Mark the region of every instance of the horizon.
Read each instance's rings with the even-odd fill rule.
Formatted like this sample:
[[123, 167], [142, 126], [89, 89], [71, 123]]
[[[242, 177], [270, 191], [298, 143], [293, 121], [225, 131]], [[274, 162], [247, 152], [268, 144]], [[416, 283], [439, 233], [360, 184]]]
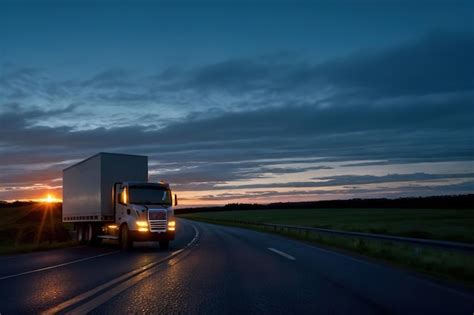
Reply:
[[0, 200], [62, 199], [62, 169], [102, 151], [149, 156], [149, 181], [167, 180], [178, 195], [180, 206], [209, 206], [233, 203], [261, 203], [454, 195], [474, 193], [474, 58], [474, 3], [469, 1], [421, 3], [395, 2], [331, 2], [203, 1], [199, 5], [185, 2], [73, 1], [0, 1], [0, 122], [3, 128], [0, 140]]
[[[282, 201], [271, 203], [241, 203], [211, 204], [185, 206], [181, 205], [176, 206], [175, 209], [183, 210], [190, 209], [213, 208], [224, 208], [230, 206], [244, 207], [245, 210], [245, 206], [255, 206], [262, 207], [281, 204], [283, 205], [290, 204], [316, 204], [322, 202], [337, 203], [347, 201], [387, 201], [387, 202], [411, 200], [416, 199], [422, 199], [429, 203], [433, 199], [448, 198], [446, 199], [469, 197], [474, 197], [474, 193], [468, 193], [466, 194], [439, 195], [423, 196], [397, 197], [395, 198], [361, 198], [316, 200], [308, 200], [293, 202], [280, 202]], [[0, 205], [3, 204], [5, 205], [17, 203], [23, 203], [27, 204], [31, 203], [38, 204], [36, 203], [47, 204], [59, 204], [62, 206], [63, 201], [61, 199], [53, 198], [50, 196], [34, 200], [0, 200]], [[409, 204], [411, 208], [414, 205]], [[367, 207], [372, 209], [372, 206]], [[354, 205], [350, 206], [354, 208]]]

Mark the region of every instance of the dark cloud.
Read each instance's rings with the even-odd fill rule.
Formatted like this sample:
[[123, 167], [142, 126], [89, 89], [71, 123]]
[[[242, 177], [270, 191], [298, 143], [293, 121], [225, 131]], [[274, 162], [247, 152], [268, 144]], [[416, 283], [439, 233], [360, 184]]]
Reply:
[[165, 179], [170, 182], [176, 187], [192, 190], [201, 190], [212, 189], [215, 185], [224, 183], [228, 181], [268, 177], [268, 174], [288, 174], [308, 171], [311, 170], [325, 170], [333, 168], [326, 166], [313, 166], [291, 167], [272, 167], [272, 165], [278, 165], [292, 163], [318, 163], [320, 159], [288, 159], [240, 161], [237, 160], [233, 162], [225, 162], [211, 161], [203, 162], [191, 161], [173, 162], [151, 167], [152, 172], [158, 175], [151, 175], [152, 180]]
[[284, 174], [297, 173], [315, 170], [328, 170], [333, 169], [333, 167], [325, 166], [311, 166], [309, 167], [284, 167], [272, 168], [274, 167], [261, 169], [261, 171], [270, 173], [275, 174]]
[[254, 184], [232, 185], [221, 186], [214, 188], [217, 190], [221, 189], [225, 190], [230, 189], [244, 189], [267, 188], [310, 188], [353, 185], [376, 184], [384, 183], [407, 182], [415, 182], [439, 180], [460, 179], [474, 179], [474, 173], [460, 174], [436, 174], [415, 173], [411, 174], [391, 174], [382, 176], [362, 175], [345, 175], [337, 176], [312, 178], [319, 181], [310, 181], [294, 182], [265, 184]]
[[0, 139], [0, 143], [11, 144], [15, 145], [19, 143], [15, 140], [14, 133], [21, 132], [25, 132], [29, 129], [35, 130], [35, 127], [32, 127], [33, 124], [40, 121], [44, 118], [48, 118], [52, 116], [60, 116], [64, 114], [72, 113], [77, 108], [77, 104], [71, 104], [66, 107], [46, 110], [36, 106], [25, 109], [17, 103], [8, 103], [1, 105], [6, 109], [2, 112], [0, 112], [0, 125], [4, 127], [5, 135], [4, 133], [5, 139]]
[[[83, 80], [54, 81], [38, 69], [24, 68], [10, 71], [0, 78], [0, 86], [9, 100], [22, 95], [47, 97], [60, 96], [71, 98], [79, 96], [87, 102], [100, 102], [101, 106], [130, 106], [130, 104], [162, 102], [172, 103], [174, 107], [194, 107], [198, 102], [200, 108], [225, 107], [222, 103], [213, 99], [224, 94], [235, 99], [231, 107], [249, 108], [266, 107], [291, 103], [297, 105], [311, 101], [317, 106], [344, 106], [354, 103], [371, 103], [382, 98], [396, 98], [401, 96], [446, 95], [472, 91], [474, 87], [474, 59], [474, 33], [465, 33], [436, 31], [417, 39], [377, 52], [363, 52], [324, 62], [314, 63], [311, 59], [293, 54], [281, 54], [233, 59], [187, 69], [173, 66], [156, 75], [151, 76], [121, 68], [110, 68]], [[411, 100], [402, 100], [405, 104]]]
[[382, 165], [395, 164], [395, 162], [393, 160], [392, 162], [386, 161], [371, 161], [367, 162], [364, 162], [350, 163], [339, 165], [342, 167], [351, 167], [358, 166], [356, 167], [365, 166], [375, 166]]
[[183, 89], [195, 89], [201, 91], [226, 91], [234, 93], [248, 92], [254, 90], [267, 89], [278, 81], [284, 79], [290, 73], [302, 66], [295, 64], [295, 59], [271, 59], [269, 60], [263, 57], [257, 58], [246, 58], [229, 60], [189, 70], [176, 70], [173, 74], [171, 69], [156, 77], [158, 79], [158, 83], [163, 84], [168, 88]]
[[[83, 158], [101, 151], [146, 154], [157, 164], [155, 179], [166, 178], [182, 189], [197, 190], [211, 189], [228, 182], [312, 171], [331, 170], [323, 163], [338, 162], [343, 166], [364, 167], [388, 164], [471, 161], [473, 156], [474, 84], [474, 38], [472, 34], [437, 32], [411, 42], [371, 54], [364, 53], [316, 64], [292, 55], [235, 59], [189, 69], [171, 68], [156, 76], [148, 77], [118, 68], [106, 70], [85, 80], [53, 82], [40, 70], [26, 68], [8, 72], [0, 78], [1, 95], [0, 124], [3, 128], [0, 140], [0, 164], [9, 168], [2, 175], [1, 182], [19, 185], [29, 180], [18, 171], [25, 165], [45, 164], [45, 172], [31, 172], [31, 179], [44, 181], [55, 178], [63, 165], [58, 163]], [[325, 183], [307, 181], [278, 184], [228, 186], [235, 188], [278, 188], [356, 185], [404, 181], [420, 182], [462, 177], [458, 175], [417, 173], [408, 175], [324, 177]], [[96, 116], [107, 122], [98, 127], [79, 128], [73, 121], [86, 122]], [[168, 119], [179, 106], [188, 106], [187, 115]], [[50, 105], [16, 99], [25, 94], [36, 97]], [[136, 114], [121, 115], [118, 105], [136, 110]], [[308, 162], [308, 165], [291, 165], [292, 161]], [[55, 118], [55, 124], [43, 123], [51, 118]], [[101, 111], [95, 111], [94, 104], [100, 104]], [[61, 122], [66, 116], [71, 123]], [[210, 97], [216, 95], [226, 95], [222, 98]]]
[[21, 99], [27, 96], [33, 91], [40, 89], [39, 78], [41, 74], [41, 70], [37, 68], [27, 67], [21, 67], [14, 69], [8, 69], [1, 72], [0, 79], [0, 95], [6, 99]]
[[[471, 134], [472, 128], [471, 119], [474, 115], [474, 107], [462, 104], [455, 106], [458, 110], [452, 111], [453, 104], [435, 105], [436, 109], [420, 104], [419, 108], [376, 108], [364, 107], [357, 110], [350, 108], [331, 108], [323, 110], [311, 107], [294, 107], [274, 108], [235, 113], [226, 113], [219, 116], [206, 119], [189, 119], [169, 125], [165, 128], [154, 130], [144, 126], [130, 126], [111, 128], [99, 128], [87, 130], [75, 130], [68, 126], [54, 127], [35, 126], [28, 123], [32, 118], [52, 115], [51, 111], [8, 111], [0, 114], [0, 122], [7, 127], [3, 132], [4, 138], [0, 141], [5, 145], [21, 145], [41, 149], [48, 146], [69, 148], [79, 150], [132, 150], [140, 146], [142, 151], [154, 152], [153, 147], [160, 146], [160, 157], [166, 157], [170, 154], [177, 159], [182, 154], [188, 157], [192, 151], [192, 159], [219, 161], [221, 156], [233, 156], [237, 161], [249, 156], [256, 158], [266, 158], [273, 156], [279, 158], [301, 156], [337, 157], [348, 160], [373, 159], [434, 159], [441, 160], [464, 159], [472, 157]], [[58, 113], [73, 110], [73, 107], [56, 111]]]
[[445, 179], [468, 178], [474, 178], [474, 173], [458, 174], [429, 174], [418, 172], [420, 173], [406, 174], [390, 174], [382, 176], [362, 175], [345, 175], [329, 177], [316, 177], [312, 179], [317, 180], [325, 180], [324, 185], [330, 185], [328, 186], [339, 185], [353, 185], [366, 184], [383, 183], [394, 182], [413, 181], [436, 180]]
[[272, 191], [248, 191], [241, 193], [219, 193], [200, 196], [200, 200], [206, 201], [247, 200], [273, 201], [280, 200], [297, 200], [300, 198], [317, 200], [328, 199], [375, 198], [386, 197], [384, 198], [399, 197], [426, 196], [455, 194], [472, 193], [474, 190], [474, 181], [467, 181], [461, 183], [431, 186], [421, 185], [403, 185], [396, 188], [391, 188], [383, 187], [366, 189], [362, 188], [347, 187], [339, 189], [323, 190], [325, 189], [311, 190], [289, 190], [284, 192]]
[[318, 64], [313, 64], [291, 55], [285, 55], [278, 58], [268, 58], [262, 57], [230, 60], [190, 70], [169, 69], [157, 78], [159, 83], [170, 89], [192, 89], [200, 91], [226, 91], [230, 93], [246, 93], [262, 90], [280, 94], [300, 92], [311, 93], [311, 89], [321, 89], [328, 86], [349, 89], [369, 96], [380, 96], [419, 95], [436, 93], [465, 91], [474, 89], [474, 58], [474, 35], [469, 33], [443, 32], [438, 30], [419, 39], [375, 53], [361, 53]]
[[62, 170], [70, 165], [61, 163], [53, 166], [47, 166], [42, 169], [38, 170], [26, 170], [21, 168], [4, 170], [3, 169], [4, 173], [1, 178], [2, 182], [0, 183], [0, 187], [18, 186], [22, 186], [26, 183], [42, 183], [44, 184], [51, 183], [51, 181], [62, 177]]
[[9, 147], [20, 146], [41, 152], [46, 148], [63, 148], [70, 152], [86, 153], [106, 150], [148, 153], [159, 160], [180, 162], [191, 161], [211, 162], [238, 161], [249, 159], [312, 157], [318, 157], [333, 161], [365, 160], [430, 161], [468, 160], [472, 158], [474, 149], [471, 144], [473, 128], [471, 122], [474, 115], [474, 107], [466, 100], [457, 104], [421, 104], [415, 106], [377, 107], [372, 106], [316, 108], [312, 106], [268, 108], [236, 113], [225, 113], [207, 118], [203, 116], [189, 118], [160, 129], [155, 129], [145, 126], [131, 126], [77, 130], [67, 126], [53, 127], [37, 126], [33, 123], [35, 119], [75, 111], [75, 106], [54, 110], [22, 110], [12, 107], [0, 114], [0, 122], [5, 128], [0, 143]]
[[133, 73], [134, 72], [119, 68], [115, 68], [106, 70], [95, 75], [91, 78], [80, 83], [84, 87], [107, 88], [111, 88], [130, 87], [133, 83]]
[[315, 72], [329, 82], [342, 86], [358, 88], [371, 91], [377, 94], [402, 95], [411, 94], [426, 94], [446, 92], [456, 92], [474, 89], [474, 58], [474, 34], [470, 33], [438, 32], [433, 32], [418, 40], [376, 54], [356, 56], [330, 62], [316, 67]]

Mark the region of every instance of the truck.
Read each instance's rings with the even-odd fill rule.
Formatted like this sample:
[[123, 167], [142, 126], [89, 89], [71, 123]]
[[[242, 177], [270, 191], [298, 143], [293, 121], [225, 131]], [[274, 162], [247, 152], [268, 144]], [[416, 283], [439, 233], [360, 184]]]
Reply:
[[158, 241], [160, 248], [168, 248], [169, 242], [175, 239], [176, 225], [173, 206], [177, 205], [178, 200], [176, 195], [173, 196], [169, 184], [162, 181], [158, 182], [148, 182], [148, 156], [101, 152], [63, 170], [63, 198], [62, 219], [64, 223], [73, 223], [77, 240], [81, 243], [97, 244], [106, 239], [117, 240], [124, 251], [132, 248], [134, 242], [145, 241]]

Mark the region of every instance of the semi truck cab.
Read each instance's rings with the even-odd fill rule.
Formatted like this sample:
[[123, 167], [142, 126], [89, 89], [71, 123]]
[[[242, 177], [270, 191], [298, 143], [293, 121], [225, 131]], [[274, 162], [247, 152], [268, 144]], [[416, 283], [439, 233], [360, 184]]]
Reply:
[[[160, 247], [168, 247], [169, 240], [174, 240], [175, 236], [176, 222], [174, 217], [173, 204], [173, 196], [169, 184], [163, 182], [157, 183], [125, 182], [114, 184], [114, 208], [116, 224], [107, 227], [106, 234], [118, 236], [123, 248], [131, 247], [130, 241], [138, 241], [155, 240], [160, 242]], [[174, 199], [174, 204], [177, 205], [177, 197], [175, 194]]]

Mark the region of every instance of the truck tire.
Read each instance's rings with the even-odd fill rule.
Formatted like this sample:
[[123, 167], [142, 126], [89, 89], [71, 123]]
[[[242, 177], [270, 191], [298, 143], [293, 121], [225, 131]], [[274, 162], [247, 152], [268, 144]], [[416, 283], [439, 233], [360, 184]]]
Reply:
[[90, 223], [86, 223], [85, 225], [84, 223], [84, 239], [87, 244], [90, 244], [92, 240], [92, 233], [93, 233], [92, 229], [92, 225]]
[[102, 243], [102, 239], [98, 237], [101, 231], [101, 226], [97, 225], [98, 224], [94, 224], [92, 225], [91, 226], [91, 239], [90, 243], [94, 246], [100, 245]]
[[168, 249], [169, 247], [169, 240], [160, 240], [159, 243], [160, 249]]
[[77, 226], [77, 233], [76, 237], [79, 244], [85, 244], [86, 242], [85, 240], [84, 225], [80, 223], [78, 223]]
[[133, 247], [133, 242], [131, 236], [131, 234], [127, 226], [126, 225], [122, 225], [120, 232], [119, 240], [120, 248], [125, 251], [128, 251], [132, 249]]

